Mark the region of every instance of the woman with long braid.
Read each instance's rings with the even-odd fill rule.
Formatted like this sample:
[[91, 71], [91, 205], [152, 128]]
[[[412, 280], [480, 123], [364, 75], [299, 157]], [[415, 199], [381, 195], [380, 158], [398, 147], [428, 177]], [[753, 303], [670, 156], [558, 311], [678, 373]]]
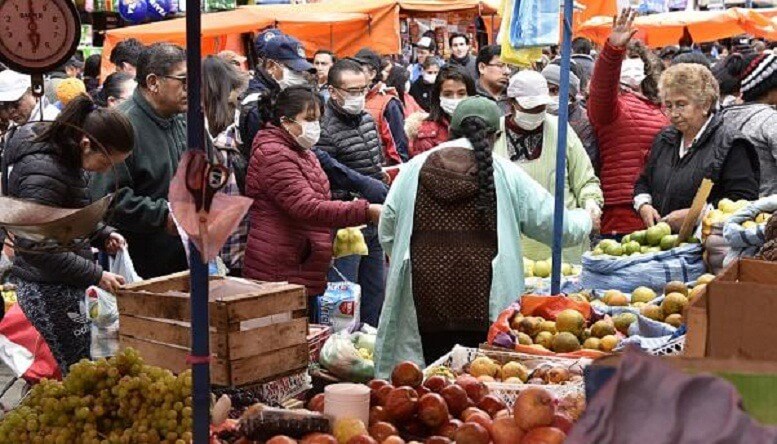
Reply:
[[[487, 99], [476, 97], [465, 99], [456, 109], [451, 120], [451, 140], [416, 157], [402, 168], [386, 200], [379, 227], [380, 240], [391, 261], [376, 347], [376, 373], [385, 378], [396, 363], [408, 359], [423, 365], [447, 352], [456, 344], [475, 346], [486, 339], [487, 330], [498, 314], [523, 293], [523, 264], [520, 240], [522, 234], [547, 243], [551, 243], [554, 201], [550, 194], [518, 167], [505, 159], [492, 157], [493, 146], [498, 136], [501, 113], [497, 105]], [[584, 210], [570, 210], [564, 214], [564, 242], [575, 245], [587, 237], [591, 229], [591, 219]]]

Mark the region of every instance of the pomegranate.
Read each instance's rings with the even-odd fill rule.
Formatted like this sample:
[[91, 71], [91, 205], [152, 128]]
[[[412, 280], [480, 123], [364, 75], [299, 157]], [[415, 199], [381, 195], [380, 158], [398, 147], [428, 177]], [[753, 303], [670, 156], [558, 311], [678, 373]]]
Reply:
[[456, 444], [489, 444], [490, 438], [488, 431], [479, 424], [475, 423], [465, 423], [455, 432], [455, 440]]
[[446, 402], [449, 410], [451, 414], [458, 417], [467, 407], [469, 401], [465, 390], [460, 385], [448, 385], [442, 389], [440, 393]]
[[454, 440], [455, 433], [458, 429], [464, 423], [457, 419], [450, 419], [440, 427], [436, 430], [436, 435], [440, 436], [444, 436]]
[[476, 407], [469, 407], [463, 411], [461, 415], [461, 417], [462, 421], [467, 422], [472, 414], [479, 413], [481, 413], [487, 416], [487, 412], [486, 414], [483, 410], [481, 410]]
[[370, 435], [377, 441], [381, 443], [390, 436], [398, 435], [398, 430], [394, 425], [387, 422], [377, 422], [369, 426], [368, 430]]
[[439, 393], [446, 387], [451, 384], [444, 376], [436, 375], [429, 378], [425, 381], [423, 385], [431, 391], [435, 393]]
[[338, 444], [336, 439], [331, 435], [323, 433], [313, 433], [305, 436], [300, 442], [300, 444]]
[[486, 412], [491, 418], [495, 417], [496, 413], [507, 408], [507, 404], [495, 395], [486, 395], [478, 404], [478, 408]]
[[375, 395], [375, 399], [378, 403], [372, 403], [372, 395], [371, 398], [371, 405], [385, 406], [388, 395], [393, 391], [395, 387], [389, 384], [381, 387], [377, 390]]
[[324, 412], [325, 398], [323, 393], [321, 393], [316, 395], [311, 398], [307, 405], [307, 409], [311, 411], [321, 412], [322, 413]]
[[525, 434], [520, 442], [523, 444], [563, 444], [566, 438], [566, 434], [562, 431], [554, 427], [539, 427], [529, 431]]
[[488, 394], [488, 389], [483, 382], [482, 382], [470, 375], [465, 374], [458, 377], [455, 383], [465, 389], [465, 391], [470, 399], [471, 399], [476, 403]]
[[381, 387], [388, 385], [387, 381], [379, 379], [376, 379], [369, 382], [368, 385], [371, 389], [370, 396], [370, 405], [375, 406], [380, 405], [380, 401], [378, 396], [378, 392]]
[[418, 396], [414, 389], [408, 386], [404, 386], [395, 389], [390, 392], [386, 400], [385, 411], [394, 421], [400, 422], [408, 420], [416, 413], [418, 405]]
[[415, 388], [416, 392], [417, 393], [419, 398], [420, 398], [427, 394], [431, 393], [431, 390], [426, 387], [422, 385]]
[[395, 387], [404, 386], [409, 386], [414, 388], [420, 386], [423, 381], [423, 373], [418, 365], [410, 361], [404, 361], [397, 365], [392, 372], [391, 377], [391, 382]]
[[422, 437], [430, 435], [427, 426], [416, 417], [406, 422], [404, 426], [404, 430], [406, 434], [412, 437]]
[[426, 439], [424, 444], [452, 444], [452, 442], [448, 437], [440, 436], [433, 436]]
[[266, 441], [266, 444], [297, 444], [297, 441], [287, 436], [282, 435], [278, 435]]
[[465, 423], [470, 422], [478, 423], [486, 429], [490, 434], [492, 430], [493, 420], [487, 414], [483, 413], [474, 413], [469, 416]]
[[404, 440], [401, 437], [397, 436], [391, 436], [387, 438], [380, 444], [406, 444]]
[[369, 415], [369, 424], [371, 425], [377, 422], [390, 422], [390, 417], [386, 412], [384, 407], [379, 406], [371, 407]]
[[503, 409], [498, 412], [493, 416], [494, 420], [507, 417], [512, 419], [512, 417], [511, 412], [507, 409]]
[[524, 432], [518, 426], [512, 418], [508, 417], [502, 417], [494, 421], [491, 432], [492, 439], [494, 444], [515, 444], [520, 443]]
[[517, 398], [513, 410], [516, 424], [525, 431], [538, 427], [548, 426], [552, 424], [555, 411], [554, 401], [550, 393], [543, 389], [532, 387], [522, 391]]
[[347, 441], [347, 444], [380, 444], [375, 439], [368, 435], [361, 434], [363, 435], [358, 435], [353, 437]]
[[423, 423], [432, 428], [436, 428], [448, 421], [449, 414], [448, 407], [443, 397], [435, 393], [428, 393], [420, 398], [418, 402], [418, 417]]
[[557, 412], [554, 416], [551, 426], [559, 429], [565, 433], [568, 434], [572, 427], [573, 423], [571, 419], [566, 415], [562, 413]]

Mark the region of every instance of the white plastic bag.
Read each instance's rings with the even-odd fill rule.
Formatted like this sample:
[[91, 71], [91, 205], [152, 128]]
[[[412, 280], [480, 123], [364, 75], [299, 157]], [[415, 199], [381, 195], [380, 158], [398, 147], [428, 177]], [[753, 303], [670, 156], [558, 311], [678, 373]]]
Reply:
[[361, 288], [359, 284], [347, 281], [343, 275], [335, 268], [337, 272], [343, 280], [343, 282], [332, 282], [328, 283], [325, 293], [319, 298], [317, 310], [318, 310], [317, 317], [319, 324], [327, 325], [332, 327], [334, 334], [348, 328], [353, 322], [359, 322], [360, 318], [360, 310]]

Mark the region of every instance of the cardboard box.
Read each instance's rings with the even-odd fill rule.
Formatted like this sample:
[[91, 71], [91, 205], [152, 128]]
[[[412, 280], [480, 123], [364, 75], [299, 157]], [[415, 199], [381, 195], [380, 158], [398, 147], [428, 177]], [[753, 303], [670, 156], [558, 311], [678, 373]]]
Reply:
[[733, 263], [717, 276], [715, 280], [708, 285], [705, 292], [699, 297], [691, 301], [686, 311], [687, 326], [688, 330], [684, 355], [690, 357], [733, 358], [741, 358], [749, 360], [777, 362], [777, 348], [769, 345], [777, 343], [777, 330], [775, 321], [777, 316], [777, 263], [748, 259], [742, 259]]

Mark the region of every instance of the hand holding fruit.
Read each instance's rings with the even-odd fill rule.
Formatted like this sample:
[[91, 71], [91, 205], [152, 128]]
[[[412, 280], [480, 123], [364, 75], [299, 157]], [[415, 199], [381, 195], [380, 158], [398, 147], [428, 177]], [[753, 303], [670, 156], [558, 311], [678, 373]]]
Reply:
[[675, 210], [665, 217], [662, 220], [670, 225], [672, 232], [679, 232], [682, 225], [686, 217], [690, 210], [688, 209], [682, 209], [680, 210]]
[[639, 210], [640, 216], [647, 227], [652, 227], [661, 220], [661, 216], [655, 209], [652, 205], [648, 204], [643, 204]]

